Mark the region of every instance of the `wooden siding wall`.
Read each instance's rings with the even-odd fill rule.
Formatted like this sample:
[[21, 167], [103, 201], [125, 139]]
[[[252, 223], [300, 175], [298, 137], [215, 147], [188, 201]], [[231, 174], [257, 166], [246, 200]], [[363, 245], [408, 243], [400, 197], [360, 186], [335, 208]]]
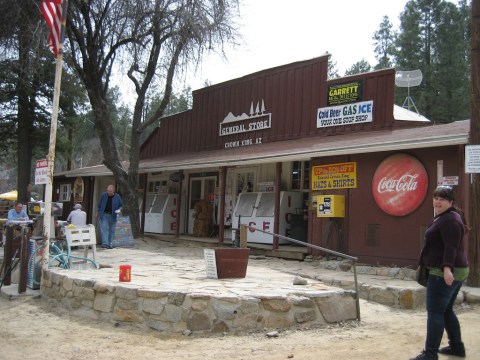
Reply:
[[[313, 159], [310, 166], [349, 161], [357, 162], [357, 176], [358, 188], [329, 190], [318, 192], [311, 192], [309, 196], [323, 194], [345, 195], [345, 218], [318, 218], [315, 211], [310, 210], [309, 219], [310, 243], [359, 257], [359, 263], [378, 264], [392, 266], [404, 266], [416, 264], [423, 244], [422, 230], [430, 223], [433, 215], [432, 204], [432, 194], [437, 185], [437, 160], [443, 160], [444, 174], [459, 176], [459, 183], [464, 184], [468, 182], [468, 175], [464, 174], [463, 163], [464, 148], [457, 146], [447, 146], [442, 147], [419, 149], [413, 149], [401, 152], [415, 157], [423, 164], [428, 175], [428, 192], [421, 205], [414, 211], [404, 216], [393, 216], [386, 213], [376, 204], [371, 188], [374, 175], [379, 164], [386, 158], [400, 152], [381, 152], [365, 154], [354, 154], [346, 156], [337, 156]], [[328, 239], [327, 235], [328, 223], [334, 220], [340, 230], [332, 235], [341, 234], [341, 242], [335, 242], [336, 238]], [[369, 243], [367, 234], [369, 225], [377, 227], [378, 233], [377, 243]], [[458, 186], [456, 206], [466, 209], [465, 199], [462, 195], [462, 187]]]
[[[159, 127], [152, 134], [142, 147], [140, 159], [150, 159], [176, 153], [192, 152], [225, 149], [225, 143], [244, 140], [261, 138], [263, 143], [312, 136], [323, 136], [338, 135], [353, 132], [391, 127], [393, 123], [394, 86], [395, 70], [389, 69], [327, 81], [328, 57], [324, 56], [263, 71], [193, 92], [193, 106], [191, 110], [162, 119]], [[318, 129], [316, 125], [317, 109], [327, 105], [327, 84], [337, 84], [363, 80], [363, 100], [373, 100], [373, 122], [364, 124], [330, 127]], [[249, 132], [219, 136], [220, 124], [230, 112], [235, 116], [250, 113], [251, 106], [255, 107], [263, 101], [265, 105], [265, 113], [271, 113], [271, 128]]]

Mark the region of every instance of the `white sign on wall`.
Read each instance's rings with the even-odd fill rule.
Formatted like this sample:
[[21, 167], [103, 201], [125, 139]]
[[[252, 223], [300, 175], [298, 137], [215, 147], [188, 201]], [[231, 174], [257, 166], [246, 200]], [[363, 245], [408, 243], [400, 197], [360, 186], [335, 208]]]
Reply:
[[480, 145], [466, 145], [465, 148], [465, 172], [468, 173], [480, 173]]

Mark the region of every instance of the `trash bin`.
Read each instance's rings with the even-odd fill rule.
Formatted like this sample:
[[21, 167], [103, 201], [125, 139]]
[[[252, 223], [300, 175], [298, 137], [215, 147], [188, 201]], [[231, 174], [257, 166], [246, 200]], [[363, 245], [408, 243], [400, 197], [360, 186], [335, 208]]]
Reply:
[[219, 248], [215, 250], [215, 254], [217, 271], [217, 275], [219, 279], [224, 278], [245, 278], [246, 274], [250, 250], [251, 249], [245, 248]]

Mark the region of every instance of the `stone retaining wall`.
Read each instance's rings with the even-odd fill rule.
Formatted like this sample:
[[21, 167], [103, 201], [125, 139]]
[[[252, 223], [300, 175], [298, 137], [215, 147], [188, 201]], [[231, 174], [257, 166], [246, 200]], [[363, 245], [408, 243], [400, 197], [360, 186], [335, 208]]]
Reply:
[[42, 299], [46, 301], [55, 301], [75, 315], [115, 323], [127, 323], [160, 331], [178, 333], [200, 332], [217, 333], [238, 333], [276, 329], [310, 327], [356, 319], [356, 302], [353, 292], [348, 290], [318, 291], [312, 296], [311, 291], [307, 296], [300, 291], [286, 296], [213, 296], [209, 294], [155, 291], [150, 289], [135, 288], [130, 285], [113, 285], [85, 280], [74, 279], [58, 273], [46, 271], [42, 283]]
[[[416, 271], [410, 268], [390, 267], [378, 267], [366, 265], [356, 265], [357, 275], [369, 275], [405, 281], [409, 285], [395, 286], [388, 286], [372, 283], [359, 281], [359, 292], [360, 298], [392, 307], [404, 309], [416, 309], [425, 307], [426, 294], [425, 289], [416, 283], [415, 278]], [[318, 265], [327, 270], [352, 273], [352, 267], [350, 261], [334, 260], [319, 260]], [[339, 280], [328, 275], [321, 274], [313, 278], [329, 285], [345, 289], [354, 289], [354, 280]], [[464, 303], [470, 305], [480, 303], [480, 297], [472, 292], [470, 288], [463, 286], [457, 297], [456, 302], [457, 305]], [[314, 261], [312, 258], [306, 261]]]

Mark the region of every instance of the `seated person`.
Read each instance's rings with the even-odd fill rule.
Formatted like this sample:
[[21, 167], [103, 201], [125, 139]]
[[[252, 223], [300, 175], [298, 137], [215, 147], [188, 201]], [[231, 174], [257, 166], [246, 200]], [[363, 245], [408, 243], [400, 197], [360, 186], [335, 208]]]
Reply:
[[17, 202], [14, 207], [14, 208], [10, 209], [8, 213], [6, 225], [7, 225], [12, 221], [22, 221], [29, 220], [29, 218], [27, 214], [23, 209], [23, 205], [21, 202]]
[[70, 213], [67, 218], [68, 225], [69, 224], [71, 224], [77, 226], [85, 226], [86, 224], [86, 212], [82, 210], [82, 205], [80, 204], [75, 204], [74, 206], [74, 210], [70, 212]]

